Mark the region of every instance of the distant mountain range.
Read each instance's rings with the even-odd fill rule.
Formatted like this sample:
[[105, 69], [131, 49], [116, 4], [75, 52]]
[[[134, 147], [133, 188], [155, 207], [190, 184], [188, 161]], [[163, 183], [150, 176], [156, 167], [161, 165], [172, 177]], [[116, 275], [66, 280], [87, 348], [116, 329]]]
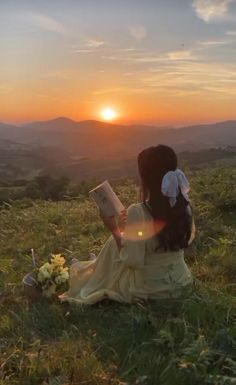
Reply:
[[[236, 121], [228, 121], [204, 125], [200, 125], [178, 128], [158, 127], [139, 125], [122, 125], [112, 124], [96, 121], [87, 121], [77, 122], [63, 117], [51, 120], [31, 123], [21, 127], [0, 123], [0, 175], [6, 175], [10, 178], [28, 178], [40, 173], [63, 174], [78, 179], [84, 179], [97, 177], [102, 178], [113, 176], [117, 177], [134, 175], [137, 152], [146, 147], [160, 143], [170, 145], [178, 152], [197, 152], [214, 148], [225, 148], [229, 146], [236, 146]], [[213, 158], [219, 156], [219, 150], [217, 154], [213, 154]], [[230, 155], [228, 149], [226, 157]]]
[[193, 151], [209, 148], [219, 147], [231, 145], [236, 145], [236, 121], [226, 121], [213, 124], [197, 125], [179, 128], [169, 128], [139, 125], [120, 125], [112, 124], [96, 121], [86, 121], [78, 122], [65, 118], [59, 118], [48, 121], [34, 122], [26, 125], [22, 127], [0, 124], [0, 139], [7, 139], [23, 143], [61, 147], [74, 154], [79, 156], [100, 157], [105, 155], [122, 157], [125, 155], [135, 154], [144, 147], [160, 143], [165, 143], [171, 145], [178, 151], [188, 150]]

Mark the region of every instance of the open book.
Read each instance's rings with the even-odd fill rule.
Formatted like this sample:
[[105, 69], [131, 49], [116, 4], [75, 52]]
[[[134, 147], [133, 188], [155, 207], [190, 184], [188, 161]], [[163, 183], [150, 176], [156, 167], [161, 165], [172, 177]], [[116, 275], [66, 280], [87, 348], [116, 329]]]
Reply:
[[105, 216], [109, 217], [112, 216], [117, 216], [119, 215], [121, 211], [125, 209], [123, 205], [113, 190], [111, 186], [108, 181], [104, 181], [103, 183], [99, 185], [95, 188], [90, 191], [90, 195], [96, 203]]

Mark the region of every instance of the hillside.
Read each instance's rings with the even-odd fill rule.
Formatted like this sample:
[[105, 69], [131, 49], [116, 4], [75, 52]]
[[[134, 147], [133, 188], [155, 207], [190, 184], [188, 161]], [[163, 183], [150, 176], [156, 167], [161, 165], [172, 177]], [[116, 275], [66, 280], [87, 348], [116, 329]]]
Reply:
[[[16, 143], [8, 140], [0, 140], [0, 185], [11, 184], [16, 180], [24, 179], [29, 180], [39, 175], [51, 175], [55, 177], [66, 176], [73, 181], [90, 180], [94, 179], [99, 180], [107, 179], [133, 178], [137, 178], [137, 168], [136, 155], [122, 158], [107, 158], [105, 153], [102, 157], [97, 159], [86, 157], [73, 156], [63, 149], [59, 149], [55, 147]], [[185, 151], [179, 153], [180, 165], [190, 167], [192, 170], [198, 168], [219, 162], [223, 162], [236, 164], [236, 147], [231, 146], [226, 148], [207, 149], [198, 151]]]
[[229, 121], [213, 124], [193, 126], [178, 128], [170, 128], [136, 125], [131, 126], [111, 124], [95, 121], [88, 121], [76, 122], [66, 118], [58, 118], [50, 121], [34, 122], [23, 127], [12, 127], [0, 125], [0, 138], [19, 141], [19, 135], [22, 142], [38, 144], [46, 146], [51, 145], [65, 149], [74, 155], [82, 157], [97, 158], [104, 157], [104, 151], [108, 159], [110, 157], [115, 158], [128, 157], [132, 156], [145, 147], [158, 143], [167, 143], [175, 148], [178, 152], [186, 150], [193, 151], [209, 148], [236, 145], [236, 121]]
[[[140, 303], [130, 306], [107, 302], [88, 307], [65, 306], [55, 302], [28, 303], [23, 295], [21, 279], [31, 268], [30, 248], [34, 248], [43, 263], [51, 253], [63, 253], [69, 265], [72, 258], [86, 259], [89, 252], [98, 253], [108, 236], [99, 218], [95, 205], [84, 196], [79, 199], [56, 202], [44, 201], [19, 201], [0, 210], [0, 250], [1, 256], [0, 281], [0, 385], [127, 385], [223, 385], [234, 384], [236, 376], [235, 283], [236, 266], [235, 259], [235, 242], [236, 176], [234, 167], [224, 167], [194, 172], [191, 177], [192, 194], [197, 230], [197, 237], [194, 244], [186, 253], [186, 259], [196, 279], [193, 293], [185, 300], [166, 303]], [[136, 201], [135, 185], [127, 182], [116, 186], [116, 191], [126, 206]]]
[[58, 118], [50, 121], [35, 122], [23, 127], [17, 127], [0, 124], [0, 176], [2, 181], [11, 181], [15, 179], [29, 179], [40, 174], [48, 174], [58, 176], [65, 175], [74, 180], [132, 177], [136, 176], [136, 155], [144, 148], [159, 143], [166, 143], [174, 147], [180, 155], [180, 159], [192, 166], [222, 159], [235, 158], [236, 138], [236, 121], [231, 121], [208, 125], [185, 127], [176, 129], [137, 125], [133, 126], [124, 126], [93, 121], [76, 122], [66, 118]]
[[2, 139], [0, 142], [0, 179], [2, 184], [6, 181], [13, 181], [19, 179], [31, 179], [45, 170], [51, 165], [58, 165], [60, 164], [65, 165], [70, 163], [71, 157], [66, 152], [52, 146], [42, 146], [18, 142], [6, 139]]

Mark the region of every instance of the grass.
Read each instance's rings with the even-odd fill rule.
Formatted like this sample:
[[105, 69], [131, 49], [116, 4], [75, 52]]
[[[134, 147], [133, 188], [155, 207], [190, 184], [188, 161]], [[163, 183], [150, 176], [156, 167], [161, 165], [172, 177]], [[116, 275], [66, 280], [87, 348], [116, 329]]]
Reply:
[[[0, 385], [82, 385], [118, 384], [161, 385], [196, 385], [208, 384], [223, 385], [236, 383], [236, 306], [235, 217], [235, 171], [230, 167], [202, 171], [192, 176], [194, 208], [198, 232], [196, 241], [186, 254], [186, 258], [197, 280], [192, 295], [184, 300], [167, 303], [158, 302], [140, 303], [130, 306], [105, 301], [91, 307], [81, 307], [45, 301], [29, 304], [22, 291], [22, 278], [31, 268], [30, 248], [34, 248], [43, 263], [50, 253], [64, 253], [68, 262], [73, 256], [85, 260], [90, 252], [98, 252], [108, 236], [99, 219], [94, 205], [86, 199], [59, 202], [31, 201], [19, 201], [0, 210], [0, 248], [1, 254], [0, 279]], [[129, 182], [117, 188], [122, 200], [127, 205], [136, 200], [135, 187]], [[232, 189], [225, 188], [229, 180]]]

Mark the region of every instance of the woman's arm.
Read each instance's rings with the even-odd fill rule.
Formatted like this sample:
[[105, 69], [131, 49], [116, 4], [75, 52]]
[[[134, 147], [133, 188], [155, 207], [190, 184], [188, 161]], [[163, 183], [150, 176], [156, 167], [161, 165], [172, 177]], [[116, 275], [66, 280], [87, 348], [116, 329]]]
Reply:
[[134, 204], [129, 207], [128, 210], [127, 224], [124, 233], [122, 237], [122, 241], [123, 245], [120, 251], [120, 260], [124, 262], [127, 266], [131, 268], [138, 269], [142, 268], [144, 264], [145, 250], [146, 241], [145, 241], [147, 233], [146, 228], [146, 217], [144, 217], [144, 212], [142, 206], [138, 204]]
[[119, 225], [115, 216], [109, 217], [104, 216], [104, 215], [100, 209], [100, 216], [104, 224], [111, 232], [115, 240], [119, 251], [121, 250], [122, 246], [122, 237], [121, 232], [124, 230], [126, 222], [127, 217], [127, 213], [126, 210], [123, 210], [119, 218]]

